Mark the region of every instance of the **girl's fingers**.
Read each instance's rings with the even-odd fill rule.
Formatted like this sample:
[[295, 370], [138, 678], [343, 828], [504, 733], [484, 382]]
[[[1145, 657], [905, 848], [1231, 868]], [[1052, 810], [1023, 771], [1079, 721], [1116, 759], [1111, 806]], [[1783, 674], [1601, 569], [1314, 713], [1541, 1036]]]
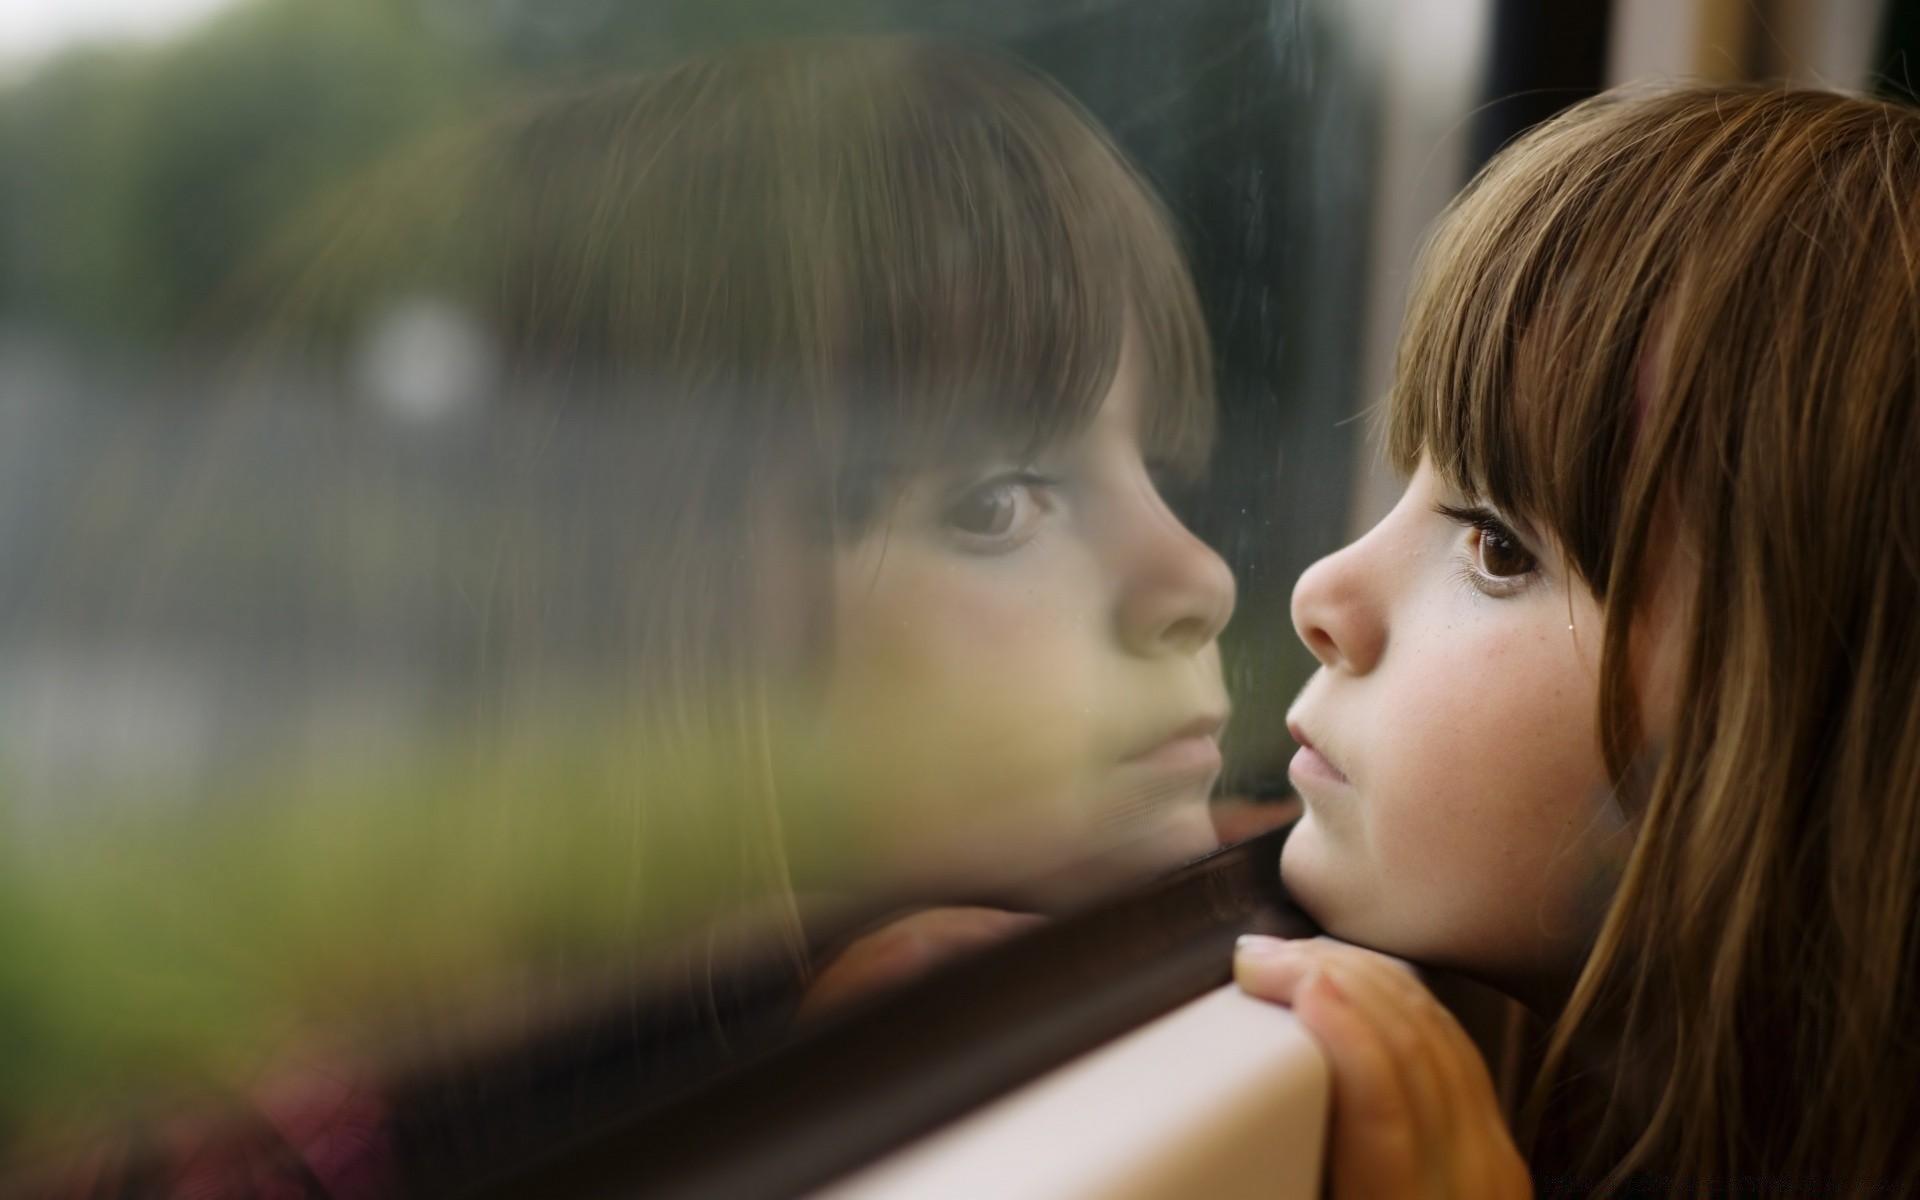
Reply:
[[1357, 947], [1329, 943], [1332, 952], [1342, 954], [1348, 961], [1376, 963], [1380, 968], [1375, 974], [1383, 986], [1395, 994], [1404, 1004], [1406, 1013], [1435, 1044], [1443, 1044], [1449, 1048], [1448, 1058], [1463, 1069], [1449, 1073], [1449, 1079], [1461, 1088], [1460, 1099], [1498, 1112], [1497, 1090], [1478, 1048], [1452, 1013], [1433, 996], [1412, 970], [1400, 962]]
[[1334, 1075], [1333, 1128], [1329, 1166], [1333, 1196], [1522, 1196], [1530, 1193], [1524, 1164], [1507, 1131], [1486, 1066], [1464, 1030], [1403, 963], [1372, 952], [1323, 939], [1282, 942], [1278, 939], [1246, 938], [1236, 954], [1235, 977], [1249, 994], [1291, 1005], [1325, 1050]]
[[1315, 963], [1311, 957], [1300, 952], [1298, 943], [1263, 935], [1244, 935], [1238, 941], [1233, 963], [1235, 981], [1242, 991], [1257, 998], [1291, 1006], [1298, 988]]
[[1366, 998], [1370, 1015], [1397, 1056], [1412, 1093], [1436, 1104], [1440, 1119], [1423, 1122], [1418, 1140], [1425, 1158], [1422, 1169], [1431, 1195], [1484, 1197], [1488, 1200], [1532, 1194], [1526, 1164], [1513, 1141], [1484, 1060], [1457, 1020], [1400, 963], [1353, 948], [1341, 948], [1342, 971], [1351, 972], [1355, 981], [1348, 991]]
[[1459, 1099], [1498, 1110], [1497, 1093], [1477, 1047], [1450, 1012], [1434, 998], [1407, 963], [1324, 937], [1291, 941], [1250, 935], [1242, 940], [1241, 952], [1236, 955], [1236, 977], [1250, 994], [1288, 1004], [1280, 985], [1303, 976], [1316, 961], [1336, 962], [1373, 980], [1401, 1003], [1406, 1019], [1415, 1023], [1426, 1037], [1449, 1048], [1448, 1058], [1475, 1069], [1446, 1072], [1448, 1082], [1459, 1089]]
[[1434, 1030], [1430, 1015], [1423, 1010], [1440, 1008], [1430, 997], [1423, 1004], [1408, 997], [1387, 975], [1404, 976], [1402, 969], [1377, 960], [1371, 962], [1347, 960], [1326, 967], [1351, 1000], [1354, 1008], [1369, 1025], [1394, 1059], [1425, 1153], [1451, 1140], [1457, 1116], [1462, 1115], [1456, 1104], [1460, 1066], [1450, 1042]]
[[1489, 1118], [1504, 1128], [1504, 1122], [1492, 1077], [1477, 1046], [1456, 1019], [1409, 970], [1402, 969], [1399, 963], [1356, 948], [1342, 947], [1344, 960], [1382, 992], [1382, 1011], [1392, 1011], [1397, 1019], [1392, 1027], [1403, 1030], [1423, 1048], [1443, 1094], [1446, 1113], [1463, 1119]]
[[1333, 1078], [1327, 1172], [1331, 1200], [1361, 1200], [1368, 1197], [1415, 1197], [1429, 1194], [1424, 1187], [1419, 1123], [1391, 1053], [1331, 971], [1311, 972], [1296, 991], [1294, 1010], [1327, 1055]]

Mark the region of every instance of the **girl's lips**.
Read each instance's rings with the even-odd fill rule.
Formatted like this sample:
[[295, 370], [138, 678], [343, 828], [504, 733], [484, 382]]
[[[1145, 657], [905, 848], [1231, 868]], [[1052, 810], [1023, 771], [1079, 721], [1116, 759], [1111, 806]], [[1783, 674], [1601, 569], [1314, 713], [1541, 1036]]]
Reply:
[[1302, 778], [1321, 783], [1344, 785], [1350, 783], [1347, 778], [1315, 745], [1298, 723], [1290, 720], [1287, 725], [1289, 733], [1300, 747], [1289, 764], [1289, 775], [1297, 779]]
[[1328, 784], [1345, 785], [1349, 780], [1317, 750], [1310, 746], [1302, 745], [1289, 764], [1289, 775], [1297, 780], [1304, 779]]

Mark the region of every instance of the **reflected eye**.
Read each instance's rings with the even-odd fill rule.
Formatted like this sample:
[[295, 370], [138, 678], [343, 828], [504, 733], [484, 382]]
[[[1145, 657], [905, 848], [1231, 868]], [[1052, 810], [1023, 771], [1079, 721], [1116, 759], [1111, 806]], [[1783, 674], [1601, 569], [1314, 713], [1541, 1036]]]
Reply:
[[943, 523], [968, 549], [980, 552], [1001, 552], [1015, 548], [1032, 535], [1039, 519], [1050, 507], [1049, 491], [1054, 481], [1023, 472], [995, 477], [967, 489], [948, 505], [943, 515]]
[[993, 536], [1003, 534], [1014, 525], [1022, 499], [1020, 486], [1010, 481], [1001, 481], [978, 488], [966, 495], [948, 511], [948, 521], [957, 531], [980, 536]]

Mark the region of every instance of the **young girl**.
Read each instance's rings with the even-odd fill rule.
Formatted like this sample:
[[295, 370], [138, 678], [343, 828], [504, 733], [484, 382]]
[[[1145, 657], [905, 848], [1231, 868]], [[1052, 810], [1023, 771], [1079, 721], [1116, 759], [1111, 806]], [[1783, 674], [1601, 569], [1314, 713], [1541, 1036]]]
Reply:
[[[1213, 404], [1206, 334], [1172, 227], [1145, 184], [1083, 111], [1051, 84], [999, 56], [913, 38], [761, 45], [534, 102], [426, 140], [357, 181], [265, 256], [230, 310], [273, 331], [260, 358], [343, 380], [413, 423], [384, 441], [364, 405], [303, 414], [302, 444], [335, 452], [327, 489], [283, 483], [299, 525], [253, 541], [300, 560], [297, 614], [324, 644], [330, 621], [390, 631], [420, 605], [448, 624], [425, 651], [463, 664], [453, 687], [473, 721], [447, 737], [464, 769], [333, 807], [311, 841], [337, 856], [285, 855], [302, 925], [235, 919], [194, 869], [166, 872], [164, 911], [205, 919], [172, 971], [220, 985], [245, 954], [202, 963], [197, 945], [264, 942], [287, 971], [248, 983], [272, 1000], [219, 1025], [223, 1038], [301, 1022], [318, 1007], [376, 1019], [413, 993], [481, 992], [530, 970], [543, 994], [620, 971], [633, 946], [691, 937], [689, 960], [633, 966], [583, 1034], [495, 1069], [464, 1070], [472, 1040], [402, 1025], [427, 1083], [349, 1063], [362, 1126], [397, 1108], [397, 1152], [417, 1190], [436, 1194], [661, 1090], [789, 1016], [821, 942], [802, 901], [823, 892], [1042, 903], [1029, 881], [1094, 850], [1113, 852], [1098, 882], [1211, 849], [1207, 807], [1227, 707], [1216, 642], [1235, 595], [1227, 567], [1166, 508], [1157, 479], [1205, 460]], [[947, 908], [845, 961], [807, 999], [827, 1005], [1017, 924], [995, 908]], [[165, 579], [198, 577], [200, 515], [271, 524], [244, 496], [220, 503], [247, 422], [279, 419], [259, 402], [239, 407], [224, 455], [193, 481], [195, 508], [162, 515]], [[492, 381], [485, 424], [448, 419], [419, 377], [469, 342]], [[791, 988], [733, 979], [715, 929], [746, 926], [752, 942], [786, 944]], [[324, 805], [358, 777], [353, 752], [318, 762], [306, 789]], [[134, 1022], [181, 1061], [232, 1055], [174, 1030]], [[289, 1143], [339, 1142], [340, 1129], [306, 1130], [297, 1104], [268, 1111]], [[359, 1129], [344, 1160], [318, 1173], [343, 1175], [385, 1157]], [[363, 353], [366, 331], [392, 326], [400, 349]], [[369, 908], [402, 877], [408, 902]], [[278, 898], [246, 895], [248, 912], [276, 913]], [[631, 992], [685, 991], [650, 1007]]]
[[1390, 411], [1390, 453], [1411, 479], [1403, 500], [1372, 532], [1303, 575], [1294, 593], [1293, 621], [1321, 665], [1289, 715], [1300, 749], [1291, 768], [1307, 812], [1283, 852], [1287, 885], [1332, 936], [1364, 946], [1248, 939], [1235, 965], [1246, 990], [1292, 1005], [1324, 1043], [1336, 1072], [1330, 1182], [1335, 1196], [1519, 1196], [1530, 1184], [1483, 1067], [1455, 1024], [1385, 953], [1458, 970], [1500, 986], [1553, 1026], [1527, 1127], [1534, 1184], [1551, 1193], [1896, 1195], [1920, 1184], [1920, 625], [1920, 158], [1920, 113], [1872, 100], [1805, 90], [1720, 88], [1602, 96], [1537, 130], [1489, 164], [1440, 223], [1412, 299]]

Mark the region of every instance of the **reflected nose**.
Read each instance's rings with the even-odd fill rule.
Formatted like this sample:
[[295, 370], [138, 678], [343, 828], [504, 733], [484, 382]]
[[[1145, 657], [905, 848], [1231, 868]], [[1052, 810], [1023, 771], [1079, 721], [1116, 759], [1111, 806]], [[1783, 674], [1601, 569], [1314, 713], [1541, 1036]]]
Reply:
[[1387, 626], [1379, 599], [1370, 589], [1366, 567], [1371, 537], [1364, 538], [1316, 562], [1298, 579], [1292, 595], [1291, 616], [1298, 636], [1324, 668], [1362, 675], [1375, 668], [1386, 646]]
[[1143, 518], [1141, 548], [1123, 596], [1119, 616], [1122, 641], [1137, 654], [1196, 653], [1216, 640], [1233, 612], [1236, 592], [1232, 572], [1223, 559], [1188, 529], [1162, 504], [1156, 502], [1154, 511]]

